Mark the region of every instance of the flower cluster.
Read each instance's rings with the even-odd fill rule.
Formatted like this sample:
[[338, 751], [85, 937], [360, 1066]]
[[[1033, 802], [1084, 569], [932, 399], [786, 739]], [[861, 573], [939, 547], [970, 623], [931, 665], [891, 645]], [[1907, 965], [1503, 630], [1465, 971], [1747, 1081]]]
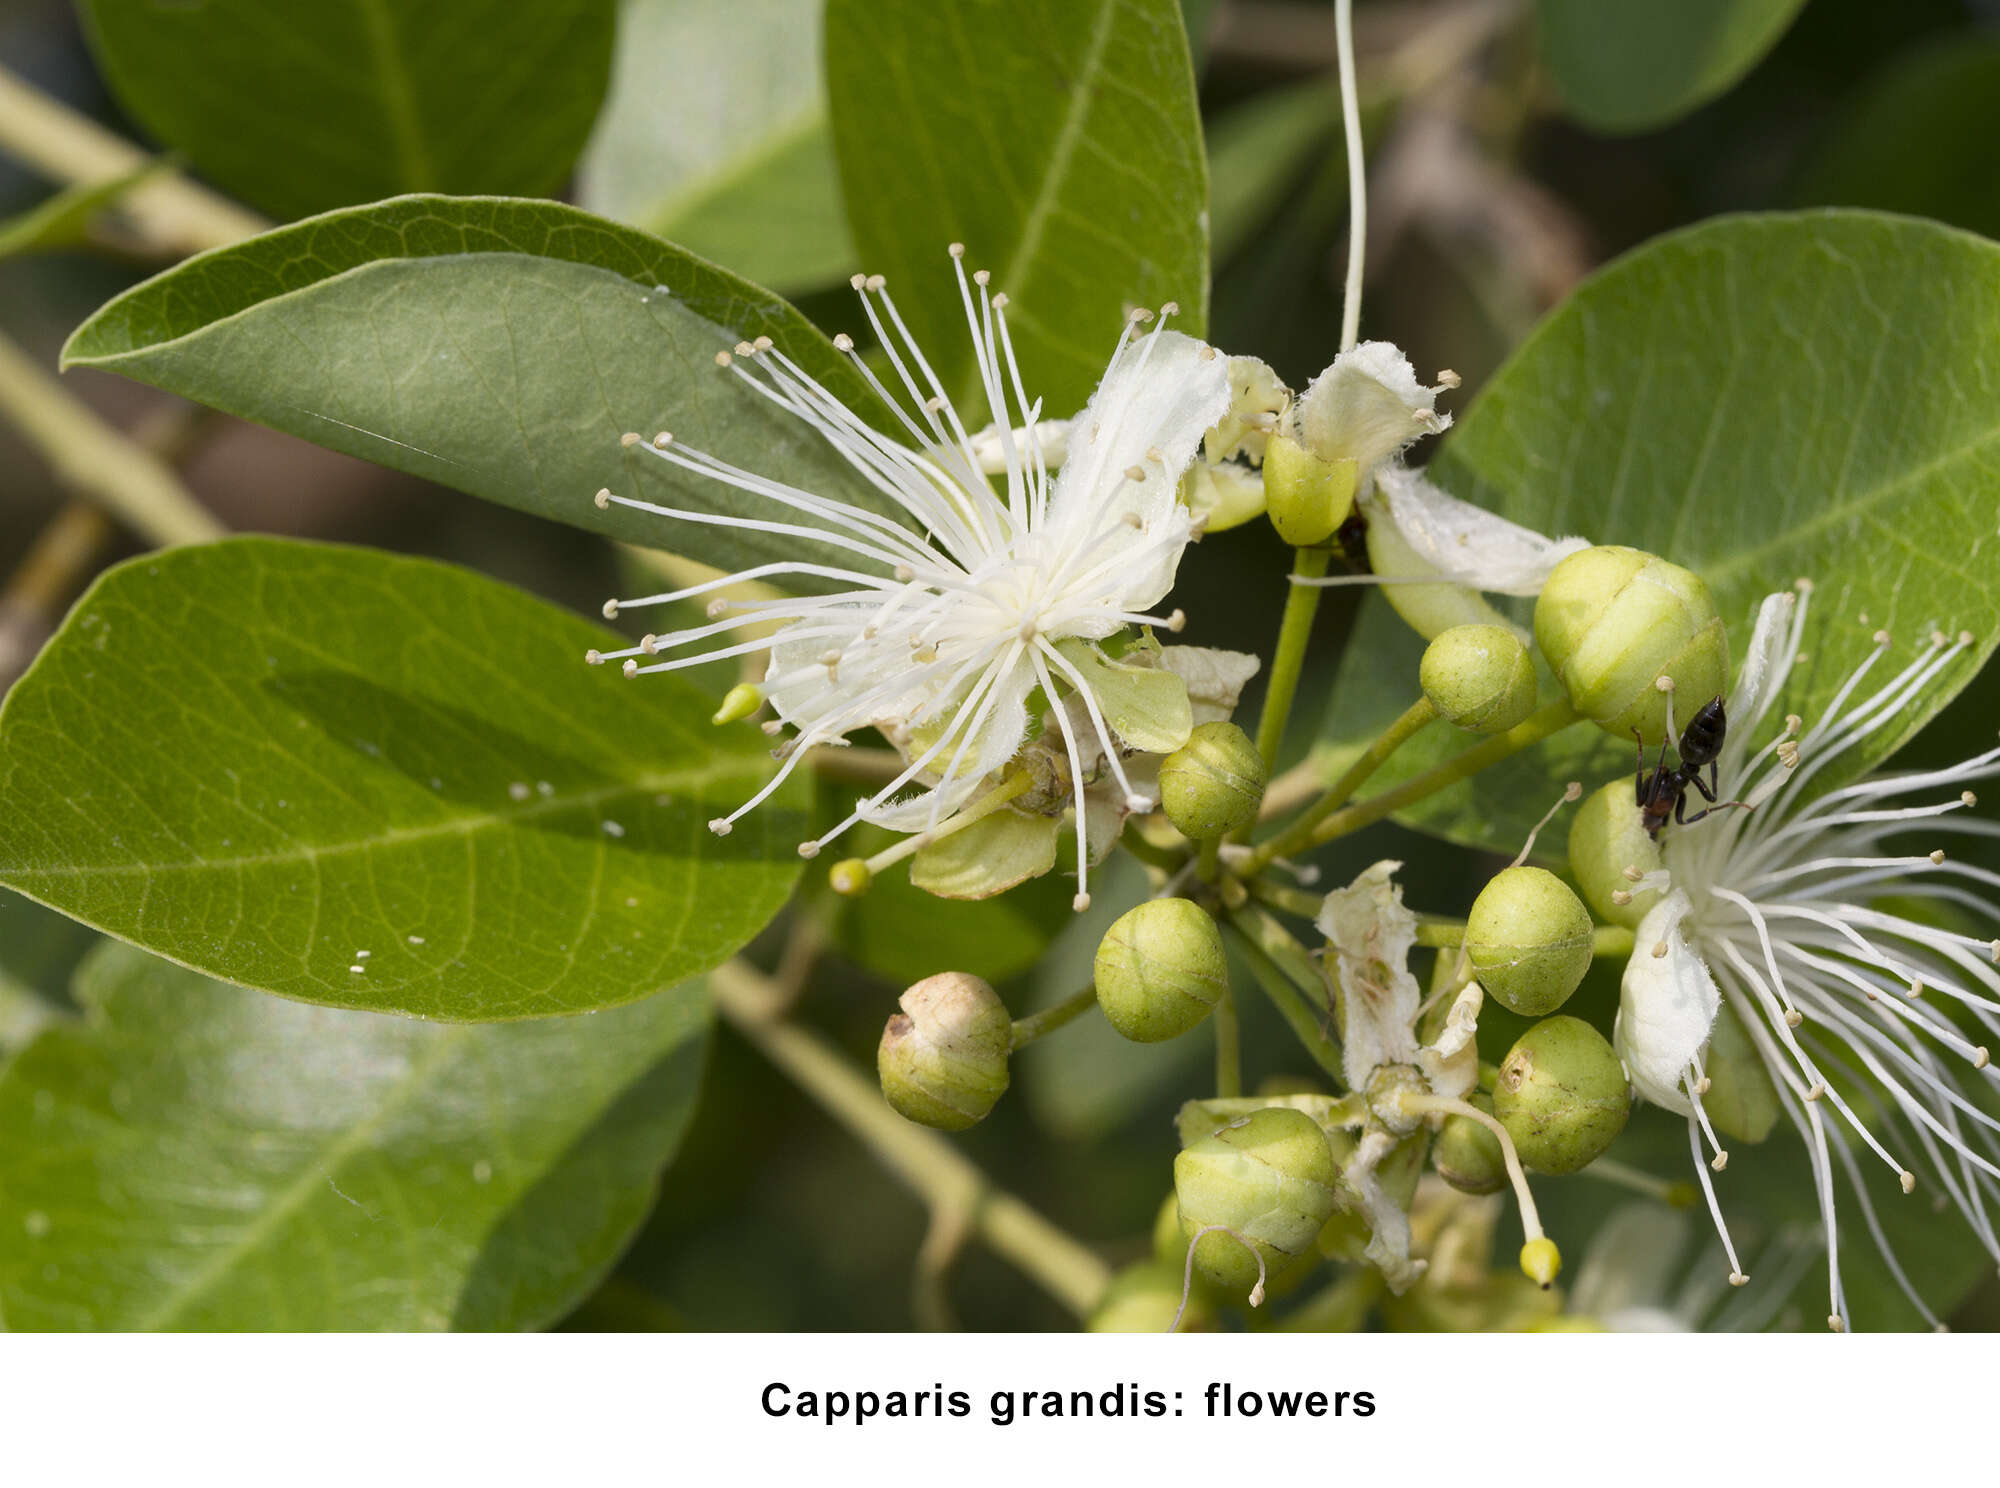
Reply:
[[[766, 337], [718, 354], [717, 362], [751, 389], [808, 425], [896, 510], [893, 517], [765, 478], [660, 435], [626, 441], [651, 457], [761, 498], [772, 514], [751, 517], [673, 507], [601, 490], [596, 499], [671, 519], [747, 529], [831, 546], [853, 556], [848, 566], [788, 559], [666, 593], [613, 602], [606, 613], [700, 598], [748, 578], [832, 583], [831, 593], [710, 605], [713, 623], [653, 636], [628, 650], [592, 654], [634, 676], [769, 650], [761, 695], [790, 729], [778, 771], [752, 799], [709, 825], [719, 834], [767, 798], [816, 746], [840, 744], [861, 729], [877, 728], [904, 754], [905, 766], [834, 827], [799, 846], [809, 858], [860, 820], [908, 833], [935, 834], [982, 797], [1043, 723], [1030, 699], [1071, 700], [1051, 711], [1075, 810], [1079, 909], [1088, 903], [1088, 813], [1074, 799], [1082, 783], [1106, 772], [1126, 811], [1153, 804], [1123, 763], [1129, 751], [1101, 699], [1099, 646], [1135, 627], [1182, 628], [1181, 613], [1150, 613], [1168, 593], [1197, 522], [1179, 498], [1180, 482], [1208, 432], [1232, 411], [1231, 367], [1213, 348], [1165, 326], [1175, 307], [1132, 315], [1093, 398], [1073, 422], [1046, 424], [1024, 388], [1007, 323], [1007, 298], [950, 250], [991, 427], [975, 431], [962, 416], [877, 275], [853, 280], [869, 323], [900, 388], [885, 385], [845, 334], [834, 341], [901, 424], [898, 437], [879, 432]], [[728, 641], [734, 631], [784, 621], [774, 640]]]

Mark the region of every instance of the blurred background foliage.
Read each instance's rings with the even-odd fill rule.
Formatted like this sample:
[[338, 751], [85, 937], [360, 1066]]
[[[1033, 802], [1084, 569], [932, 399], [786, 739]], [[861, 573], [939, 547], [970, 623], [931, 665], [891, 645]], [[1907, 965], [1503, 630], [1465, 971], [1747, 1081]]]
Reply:
[[[1420, 367], [1458, 370], [1466, 399], [1582, 275], [1652, 235], [1725, 212], [1812, 205], [1875, 205], [2000, 235], [2000, 0], [1810, 0], [1697, 9], [1759, 12], [1694, 59], [1673, 59], [1608, 14], [1648, 8], [1529, 0], [1365, 0], [1356, 10], [1373, 202], [1363, 334], [1398, 341]], [[831, 332], [852, 319], [843, 279], [860, 265], [842, 211], [819, 74], [816, 0], [625, 0], [613, 50], [590, 28], [559, 43], [514, 37], [604, 106], [551, 121], [496, 160], [480, 147], [506, 102], [491, 66], [433, 80], [467, 104], [433, 110], [442, 148], [462, 135], [463, 181], [445, 149], [426, 180], [342, 133], [338, 77], [326, 81], [329, 141], [285, 180], [236, 179], [218, 163], [211, 183], [274, 215], [317, 210], [407, 189], [546, 191], [676, 240], [790, 296]], [[937, 1320], [911, 1280], [923, 1209], [723, 1025], [717, 1026], [692, 1129], [635, 1244], [570, 1325], [589, 1328], [863, 1329]], [[1267, 358], [1297, 387], [1328, 361], [1337, 325], [1345, 209], [1331, 6], [1314, 0], [1187, 0], [1212, 174], [1213, 341]], [[468, 564], [587, 614], [619, 588], [620, 554], [606, 541], [168, 399], [110, 375], [78, 372], [66, 384], [107, 419], [169, 455], [201, 502], [230, 528], [374, 545]], [[1017, 1059], [1015, 1095], [959, 1142], [989, 1174], [1116, 1261], [1140, 1256], [1169, 1180], [1173, 1112], [1207, 1053], [1205, 1039], [1158, 1047], [1125, 1045], [1093, 1018]], [[942, 905], [887, 883], [857, 903], [812, 891], [798, 905], [829, 950], [801, 1012], [866, 1064], [901, 983], [956, 964], [992, 975], [1018, 1013], [1076, 990], [1102, 921], [1072, 922], [1054, 877], [979, 909]], [[0, 149], [0, 329], [44, 367], [87, 314], [152, 269], [97, 198], [62, 197]], [[16, 678], [90, 574], [137, 549], [0, 423], [0, 593], [0, 687]], [[0, 65], [131, 138], [205, 159], [200, 133], [146, 85], [150, 58], [120, 33], [125, 4], [0, 0]], [[1177, 592], [1199, 644], [1263, 651], [1274, 628], [1288, 554], [1261, 523], [1193, 554]], [[0, 902], [0, 1052], [14, 1047], [62, 998], [91, 933], [9, 895]], [[1413, 904], [1465, 903], [1495, 864], [1391, 826], [1324, 854], [1325, 882], [1343, 882], [1377, 857], [1402, 857]], [[972, 1328], [1063, 1327], [1059, 1308], [976, 1245], [960, 1258], [949, 1289], [959, 1323]], [[1961, 757], [1998, 713], [1991, 670], [1913, 749], [1926, 757]], [[1640, 62], [1630, 91], [1590, 96], [1561, 76], [1580, 23], [1590, 47], [1628, 46]], [[1303, 1072], [1304, 1059], [1261, 999], [1245, 998], [1246, 1081]], [[1330, 683], [1355, 606], [1341, 590], [1322, 608], [1307, 687]], [[1618, 1202], [1601, 1182], [1546, 1181], [1548, 1212], [1588, 1228]], [[1682, 64], [1700, 106], [1662, 124], [1642, 94]], [[1661, 1171], [1679, 1178], [1678, 1126], [1640, 1116], [1627, 1146], [1667, 1152]], [[1989, 1282], [1953, 1318], [1957, 1326], [2000, 1327], [2000, 1291]], [[1601, 971], [1571, 1011], [1607, 1013], [1616, 988]], [[1500, 1013], [1481, 1041], [1502, 1050], [1518, 1030]]]

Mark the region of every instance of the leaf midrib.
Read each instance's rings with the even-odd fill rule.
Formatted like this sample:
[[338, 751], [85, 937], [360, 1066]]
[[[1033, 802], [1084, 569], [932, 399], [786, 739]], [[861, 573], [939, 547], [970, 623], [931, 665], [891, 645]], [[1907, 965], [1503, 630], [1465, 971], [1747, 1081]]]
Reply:
[[[1013, 299], [1026, 302], [1030, 277], [1026, 267], [1038, 252], [1094, 100], [1093, 86], [1102, 69], [1119, 7], [1119, 0], [1103, 0], [1087, 47], [1069, 90], [1069, 102], [1041, 179], [1041, 185], [1027, 207], [1020, 234], [994, 281], [1007, 287]], [[976, 366], [965, 374], [957, 401], [959, 407], [976, 407], [985, 390]]]
[[367, 39], [369, 55], [376, 64], [377, 83], [408, 189], [419, 191], [435, 190], [437, 177], [422, 136], [411, 81], [396, 47], [396, 37], [391, 19], [382, 0], [357, 0]]
[[229, 1245], [212, 1257], [195, 1276], [130, 1326], [132, 1331], [159, 1331], [220, 1281], [245, 1257], [255, 1251], [275, 1229], [301, 1209], [322, 1179], [330, 1183], [348, 1160], [423, 1088], [435, 1072], [475, 1030], [469, 1027], [444, 1029], [368, 1116], [352, 1125], [319, 1150], [314, 1157]]
[[460, 815], [420, 826], [395, 829], [365, 838], [322, 846], [303, 844], [292, 850], [175, 862], [137, 862], [114, 864], [72, 864], [49, 867], [0, 864], [0, 878], [17, 883], [24, 880], [131, 876], [158, 873], [240, 869], [285, 864], [305, 864], [356, 852], [473, 835], [577, 809], [595, 807], [630, 796], [652, 795], [762, 775], [756, 761], [739, 761], [729, 767], [648, 774], [631, 781], [585, 791], [541, 797], [513, 811]]

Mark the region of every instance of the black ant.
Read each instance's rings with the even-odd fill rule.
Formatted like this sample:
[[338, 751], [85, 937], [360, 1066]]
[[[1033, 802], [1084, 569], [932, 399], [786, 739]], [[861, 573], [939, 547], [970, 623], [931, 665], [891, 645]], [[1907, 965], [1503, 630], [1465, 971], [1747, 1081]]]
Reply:
[[[1639, 747], [1636, 798], [1644, 825], [1650, 836], [1657, 839], [1670, 814], [1677, 825], [1690, 825], [1703, 819], [1712, 811], [1744, 803], [1718, 801], [1717, 761], [1725, 743], [1727, 725], [1723, 698], [1718, 696], [1698, 710], [1678, 739], [1679, 764], [1670, 770], [1665, 764], [1667, 741], [1663, 739], [1659, 761], [1649, 778], [1646, 771], [1643, 740], [1635, 727], [1634, 731]], [[1691, 816], [1684, 815], [1685, 791], [1692, 785], [1710, 805]], [[1702, 767], [1709, 769], [1708, 782], [1701, 780]]]

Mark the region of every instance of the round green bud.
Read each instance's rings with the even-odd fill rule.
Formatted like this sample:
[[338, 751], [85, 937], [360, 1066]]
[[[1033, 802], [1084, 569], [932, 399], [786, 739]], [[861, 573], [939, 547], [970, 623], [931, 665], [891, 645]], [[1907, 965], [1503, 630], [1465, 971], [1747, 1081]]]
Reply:
[[1609, 546], [1588, 548], [1563, 559], [1550, 574], [1535, 606], [1534, 633], [1538, 645], [1578, 711], [1610, 732], [1629, 741], [1636, 729], [1647, 744], [1658, 744], [1665, 737], [1669, 690], [1676, 696], [1675, 717], [1683, 725], [1701, 705], [1724, 692], [1728, 676], [1728, 649], [1721, 620], [1707, 585], [1693, 572], [1636, 549]]
[[1502, 733], [1525, 720], [1534, 710], [1537, 697], [1535, 670], [1526, 645], [1514, 631], [1498, 625], [1472, 624], [1448, 628], [1431, 641], [1421, 660], [1419, 678], [1423, 692], [1441, 716], [1458, 727], [1481, 734]]
[[1227, 972], [1220, 933], [1210, 915], [1187, 899], [1169, 898], [1144, 901], [1114, 922], [1100, 943], [1094, 961], [1095, 990], [1105, 1017], [1122, 1036], [1138, 1042], [1157, 1042], [1180, 1036], [1200, 1023], [1228, 991]]
[[[1465, 1193], [1481, 1195], [1497, 1192], [1507, 1186], [1508, 1178], [1500, 1141], [1490, 1129], [1469, 1117], [1454, 1115], [1447, 1117], [1432, 1148], [1432, 1158], [1436, 1171], [1451, 1187]], [[1468, 1097], [1470, 1103], [1491, 1115], [1493, 1108], [1491, 1099], [1481, 1093]]]
[[1548, 870], [1519, 865], [1505, 869], [1488, 882], [1471, 907], [1463, 946], [1482, 988], [1510, 1010], [1525, 1016], [1538, 1016], [1557, 1010], [1573, 993], [1592, 964], [1593, 926], [1589, 913], [1574, 891]]
[[1572, 823], [1568, 843], [1569, 865], [1593, 913], [1606, 922], [1635, 929], [1661, 896], [1661, 890], [1638, 891], [1634, 886], [1635, 877], [1662, 867], [1659, 844], [1646, 831], [1632, 784], [1623, 778], [1610, 782], [1584, 800]]
[[1502, 1064], [1493, 1097], [1495, 1113], [1509, 1134], [1524, 1165], [1539, 1172], [1561, 1175], [1578, 1171], [1602, 1154], [1623, 1129], [1630, 1109], [1625, 1074], [1613, 1048], [1594, 1027], [1574, 1017], [1560, 1015], [1540, 1020], [1513, 1045]]
[[[1104, 1333], [1159, 1333], [1167, 1331], [1181, 1307], [1184, 1274], [1183, 1265], [1149, 1261], [1137, 1262], [1115, 1275], [1086, 1322], [1086, 1331]], [[1198, 1285], [1189, 1292], [1186, 1310], [1181, 1314], [1180, 1331], [1213, 1331], [1218, 1324], [1213, 1304]]]
[[[1312, 1118], [1289, 1107], [1268, 1107], [1190, 1144], [1177, 1156], [1173, 1172], [1183, 1238], [1193, 1241], [1196, 1270], [1237, 1296], [1248, 1292], [1257, 1283], [1261, 1255], [1270, 1283], [1311, 1250], [1322, 1226], [1335, 1210], [1338, 1172], [1324, 1132]], [[1214, 1225], [1226, 1225], [1237, 1234], [1200, 1232]]]
[[966, 973], [946, 972], [918, 981], [900, 996], [901, 1011], [888, 1019], [878, 1049], [878, 1071], [884, 1095], [891, 1107], [907, 1119], [936, 1129], [954, 1131], [972, 1127], [988, 1114], [1008, 1085], [1013, 1021], [999, 997], [986, 981]]
[[1238, 726], [1225, 720], [1196, 725], [1183, 746], [1166, 756], [1158, 770], [1161, 804], [1169, 820], [1187, 838], [1198, 841], [1220, 837], [1255, 822], [1268, 775], [1262, 756], [1248, 735]]
[[1266, 443], [1263, 471], [1267, 515], [1282, 539], [1296, 547], [1311, 547], [1327, 542], [1351, 513], [1358, 480], [1358, 469], [1355, 459], [1325, 460], [1290, 435], [1273, 434]]

